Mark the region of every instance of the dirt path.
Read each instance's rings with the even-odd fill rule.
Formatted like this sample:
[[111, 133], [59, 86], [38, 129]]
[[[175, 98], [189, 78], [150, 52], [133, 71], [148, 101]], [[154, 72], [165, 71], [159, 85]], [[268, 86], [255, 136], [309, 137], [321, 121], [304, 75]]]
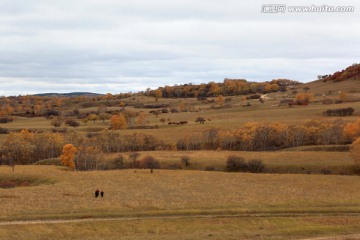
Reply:
[[[256, 217], [271, 217], [257, 214], [228, 215], [217, 215], [191, 215], [169, 216], [153, 216], [131, 217], [125, 217], [103, 218], [84, 218], [70, 219], [38, 220], [11, 221], [0, 221], [0, 226], [21, 225], [44, 224], [74, 223], [87, 222], [110, 221], [132, 221], [143, 220], [160, 219], [164, 219], [201, 218], [233, 218]], [[341, 235], [329, 237], [304, 238], [298, 240], [360, 240], [360, 234], [350, 234], [348, 235]], [[295, 215], [299, 217], [313, 215], [315, 214], [293, 214], [289, 215], [283, 214], [279, 214], [274, 217], [294, 217]]]
[[330, 237], [322, 237], [312, 238], [300, 239], [303, 240], [356, 240], [360, 239], [360, 234], [352, 234], [348, 235], [342, 235]]

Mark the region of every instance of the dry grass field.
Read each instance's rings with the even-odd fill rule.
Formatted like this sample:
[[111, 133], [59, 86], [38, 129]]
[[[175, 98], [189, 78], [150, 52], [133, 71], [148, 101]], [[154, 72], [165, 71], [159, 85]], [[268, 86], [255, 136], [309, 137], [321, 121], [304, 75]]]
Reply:
[[[349, 152], [314, 151], [302, 151], [295, 148], [294, 152], [289, 149], [286, 151], [260, 152], [232, 151], [162, 151], [140, 152], [139, 159], [147, 155], [150, 155], [156, 158], [161, 164], [161, 168], [170, 168], [176, 166], [183, 169], [190, 170], [205, 170], [206, 167], [211, 167], [218, 171], [224, 171], [225, 169], [228, 156], [233, 155], [243, 157], [247, 160], [260, 159], [264, 164], [269, 172], [294, 173], [299, 173], [306, 174], [310, 173], [321, 174], [324, 169], [330, 170], [333, 174], [351, 174], [354, 162]], [[190, 166], [185, 166], [181, 161], [181, 156], [188, 156], [190, 159]], [[129, 153], [121, 153], [125, 158], [125, 164], [130, 165]], [[109, 159], [119, 156], [119, 154], [116, 153], [107, 155]]]
[[[295, 238], [328, 234], [357, 233], [360, 225], [360, 180], [358, 176], [283, 174], [260, 174], [190, 171], [157, 170], [152, 174], [147, 170], [128, 170], [81, 172], [68, 171], [64, 168], [52, 166], [16, 166], [15, 171], [3, 166], [0, 170], [1, 179], [41, 179], [39, 185], [6, 189], [0, 189], [1, 206], [0, 211], [0, 239], [59, 239], [60, 237], [68, 239], [95, 239], [94, 236], [109, 239], [148, 239], [150, 235], [152, 239], [199, 239], [212, 236], [216, 239], [235, 239], [260, 236], [264, 239]], [[31, 225], [1, 225], [1, 222], [12, 220], [53, 219], [86, 219], [99, 218], [88, 222], [62, 223], [46, 223]], [[94, 198], [93, 193], [96, 188], [105, 190], [105, 198]], [[112, 221], [102, 221], [101, 218], [119, 218]], [[134, 219], [128, 217], [140, 217]]]

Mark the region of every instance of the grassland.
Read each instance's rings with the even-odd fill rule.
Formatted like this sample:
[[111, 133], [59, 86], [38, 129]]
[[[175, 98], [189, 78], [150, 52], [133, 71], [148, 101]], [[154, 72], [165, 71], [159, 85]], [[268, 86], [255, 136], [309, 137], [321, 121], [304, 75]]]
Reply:
[[[9, 177], [13, 178], [27, 176], [33, 178], [40, 177], [48, 180], [41, 185], [8, 189], [0, 189], [0, 197], [2, 205], [0, 211], [1, 221], [43, 219], [79, 219], [96, 218], [88, 222], [63, 223], [51, 224], [52, 223], [10, 225], [0, 226], [0, 239], [37, 239], [56, 238], [93, 239], [97, 238], [116, 239], [155, 239], [201, 239], [205, 237], [212, 237], [216, 239], [237, 239], [261, 236], [263, 239], [294, 238], [323, 235], [357, 233], [360, 221], [360, 185], [359, 176], [314, 175], [229, 173], [219, 172], [158, 170], [153, 174], [145, 170], [129, 170], [82, 172], [68, 171], [62, 167], [48, 166], [17, 166], [14, 173], [9, 167], [0, 167], [0, 173], [4, 178]], [[106, 198], [94, 198], [93, 193], [96, 188], [104, 189]], [[103, 221], [102, 218], [115, 218], [111, 221]]]
[[[176, 167], [188, 170], [204, 170], [208, 167], [212, 167], [215, 171], [225, 171], [227, 158], [231, 155], [243, 157], [247, 160], [258, 159], [264, 163], [268, 172], [285, 173], [316, 174], [323, 174], [325, 170], [330, 170], [327, 172], [334, 174], [353, 174], [353, 169], [354, 161], [348, 152], [320, 151], [315, 151], [316, 147], [312, 147], [312, 151], [305, 151], [301, 148], [295, 148], [292, 152], [290, 148], [285, 151], [261, 152], [229, 151], [162, 151], [140, 152], [140, 158], [147, 155], [150, 155], [156, 158], [161, 163], [161, 167], [167, 169]], [[190, 166], [185, 166], [181, 161], [181, 156], [188, 156], [190, 159]], [[129, 153], [121, 153], [125, 158], [125, 165], [131, 165], [131, 161], [129, 159]], [[115, 158], [120, 155], [118, 153], [106, 155], [106, 158], [111, 159]]]

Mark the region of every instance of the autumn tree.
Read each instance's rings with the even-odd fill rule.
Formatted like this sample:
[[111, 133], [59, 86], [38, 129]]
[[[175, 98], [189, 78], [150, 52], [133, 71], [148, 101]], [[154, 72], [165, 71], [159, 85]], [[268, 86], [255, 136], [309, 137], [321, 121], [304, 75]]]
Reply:
[[133, 163], [132, 164], [134, 168], [138, 168], [140, 164], [141, 163], [137, 160], [140, 155], [140, 153], [136, 152], [131, 152], [129, 155], [129, 161], [130, 159]]
[[97, 122], [95, 121], [99, 119], [98, 115], [94, 114], [90, 114], [88, 117], [89, 120], [95, 122], [93, 123]]
[[150, 169], [150, 172], [153, 173], [153, 169], [157, 169], [160, 168], [160, 164], [158, 160], [157, 160], [153, 157], [148, 155], [141, 159], [140, 163], [140, 167]]
[[222, 95], [218, 95], [220, 96], [217, 96], [215, 100], [217, 104], [219, 104], [222, 108], [224, 101], [224, 97]]
[[88, 118], [84, 118], [80, 120], [84, 123], [85, 127], [86, 126], [89, 120]]
[[119, 103], [119, 107], [120, 107], [124, 110], [126, 105], [124, 101], [122, 101]]
[[80, 146], [77, 152], [77, 170], [84, 171], [96, 170], [99, 169], [100, 161], [99, 161], [101, 154], [100, 149], [94, 146]]
[[26, 129], [25, 129], [18, 132], [12, 132], [6, 137], [5, 141], [2, 146], [4, 151], [7, 158], [12, 160], [15, 165], [15, 163], [22, 164], [28, 164], [33, 162], [34, 144], [33, 145], [34, 134]]
[[155, 92], [154, 93], [156, 102], [158, 102], [158, 99], [162, 97], [162, 92], [159, 90], [155, 90]]
[[313, 94], [309, 93], [298, 93], [295, 98], [295, 101], [299, 103], [307, 103], [311, 102], [314, 98]]
[[51, 120], [50, 124], [55, 127], [60, 127], [62, 125], [63, 121], [63, 119], [59, 117], [55, 117]]
[[111, 118], [111, 115], [107, 113], [104, 112], [99, 114], [99, 119], [103, 121], [104, 124], [106, 119], [107, 120]]
[[348, 95], [344, 92], [341, 91], [339, 95], [339, 99], [343, 102], [346, 102], [348, 99]]
[[114, 116], [113, 114], [110, 120], [111, 129], [114, 130], [125, 129], [127, 126], [127, 122], [125, 116], [122, 114], [115, 114]]
[[138, 115], [136, 120], [136, 124], [143, 126], [145, 126], [147, 122], [147, 116], [144, 112], [140, 112]]
[[75, 162], [74, 162], [76, 151], [77, 153], [77, 148], [71, 144], [66, 144], [63, 148], [63, 152], [61, 156], [60, 157], [61, 162], [63, 165], [68, 167], [74, 170], [75, 170]]
[[197, 117], [195, 121], [195, 122], [199, 122], [200, 124], [204, 124], [204, 123], [206, 120], [202, 117]]
[[190, 157], [186, 155], [185, 155], [181, 157], [181, 163], [185, 164], [185, 166], [189, 166], [190, 164]]
[[344, 135], [352, 141], [359, 137], [360, 137], [360, 117], [356, 122], [352, 123], [348, 123], [344, 128]]

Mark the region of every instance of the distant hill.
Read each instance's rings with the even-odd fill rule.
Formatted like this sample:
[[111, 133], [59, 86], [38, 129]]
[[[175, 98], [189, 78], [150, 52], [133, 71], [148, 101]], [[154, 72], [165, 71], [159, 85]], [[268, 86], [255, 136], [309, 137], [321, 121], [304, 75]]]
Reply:
[[360, 80], [360, 64], [354, 64], [341, 71], [338, 71], [332, 74], [328, 75], [319, 76], [320, 80], [324, 82], [332, 81], [335, 82], [345, 81], [351, 79]]
[[354, 64], [350, 66], [343, 70], [335, 72], [335, 73], [327, 75], [319, 75], [317, 80], [307, 83], [302, 86], [304, 88], [309, 88], [311, 92], [321, 94], [327, 94], [332, 91], [333, 93], [341, 91], [344, 92], [360, 92], [360, 64]]
[[88, 96], [102, 96], [103, 94], [94, 93], [88, 92], [72, 92], [70, 93], [47, 93], [35, 94], [32, 96], [49, 97], [53, 96], [64, 97], [71, 97]]

